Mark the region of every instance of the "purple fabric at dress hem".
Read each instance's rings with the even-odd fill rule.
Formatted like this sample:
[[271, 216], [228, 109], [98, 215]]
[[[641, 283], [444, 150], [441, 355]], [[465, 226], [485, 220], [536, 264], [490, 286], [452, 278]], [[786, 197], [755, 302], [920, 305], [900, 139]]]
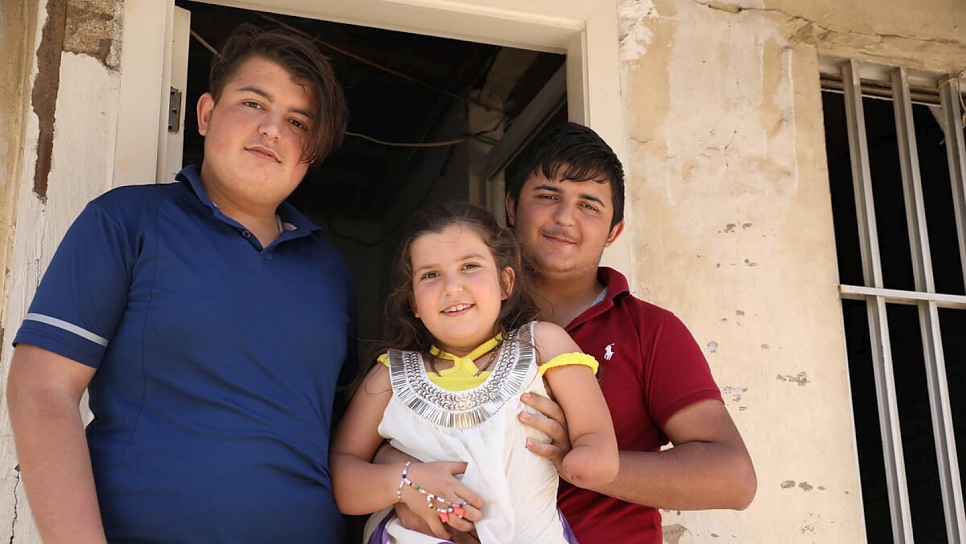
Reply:
[[[390, 511], [382, 521], [378, 525], [368, 540], [367, 544], [388, 544], [388, 533], [386, 529], [388, 522], [396, 517], [394, 511]], [[568, 522], [562, 513], [558, 509], [558, 514], [562, 523], [566, 540], [571, 544], [579, 544]], [[454, 544], [450, 541], [440, 541], [440, 544]]]

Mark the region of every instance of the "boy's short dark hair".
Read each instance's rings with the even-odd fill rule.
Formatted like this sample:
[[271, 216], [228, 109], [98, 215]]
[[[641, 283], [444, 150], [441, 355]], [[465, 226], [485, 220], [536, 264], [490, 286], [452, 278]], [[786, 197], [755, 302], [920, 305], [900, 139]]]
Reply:
[[328, 59], [315, 45], [311, 39], [280, 28], [262, 29], [251, 24], [243, 23], [237, 27], [226, 41], [219, 54], [212, 61], [209, 77], [209, 89], [215, 101], [219, 100], [226, 85], [243, 63], [254, 57], [260, 57], [276, 63], [286, 69], [294, 80], [310, 89], [316, 102], [315, 118], [304, 152], [304, 160], [310, 164], [318, 164], [341, 145], [346, 128], [348, 114], [343, 90], [336, 79]]
[[594, 130], [570, 121], [545, 133], [505, 168], [505, 191], [517, 205], [522, 188], [531, 175], [539, 173], [552, 180], [559, 175], [560, 179], [577, 182], [592, 181], [611, 184], [613, 213], [611, 228], [624, 219], [624, 172], [621, 162], [609, 145]]

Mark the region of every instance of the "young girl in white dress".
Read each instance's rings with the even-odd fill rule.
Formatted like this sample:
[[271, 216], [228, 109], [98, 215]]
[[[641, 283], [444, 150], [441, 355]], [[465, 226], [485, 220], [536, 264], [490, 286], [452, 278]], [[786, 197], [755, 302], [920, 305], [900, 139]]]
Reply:
[[[511, 231], [498, 225], [489, 212], [461, 201], [423, 209], [409, 221], [393, 271], [392, 290], [387, 301], [387, 348], [357, 390], [334, 436], [330, 462], [335, 498], [343, 513], [354, 515], [375, 513], [366, 529], [371, 543], [439, 544], [451, 519], [462, 518], [475, 524], [474, 536], [483, 544], [575, 542], [556, 508], [557, 473], [552, 462], [527, 450], [528, 438], [548, 442], [549, 438], [520, 423], [516, 417], [527, 408], [519, 398], [528, 391], [552, 395], [565, 412], [573, 447], [561, 463], [569, 481], [588, 488], [606, 484], [618, 474], [618, 450], [610, 415], [595, 377], [597, 362], [580, 350], [563, 328], [548, 322], [533, 321], [538, 311], [525, 288], [520, 251]], [[437, 537], [406, 529], [391, 512], [396, 502], [403, 502], [424, 520]], [[384, 440], [416, 460], [404, 463], [374, 464], [370, 461]]]

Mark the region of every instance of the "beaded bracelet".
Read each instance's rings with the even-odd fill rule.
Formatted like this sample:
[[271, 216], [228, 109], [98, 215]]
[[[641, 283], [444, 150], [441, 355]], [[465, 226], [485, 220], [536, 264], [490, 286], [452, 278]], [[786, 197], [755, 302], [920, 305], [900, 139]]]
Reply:
[[406, 461], [402, 469], [401, 478], [397, 488], [396, 495], [397, 503], [401, 503], [404, 502], [402, 495], [403, 488], [405, 484], [409, 481], [407, 477], [407, 471], [411, 464], [411, 461]]

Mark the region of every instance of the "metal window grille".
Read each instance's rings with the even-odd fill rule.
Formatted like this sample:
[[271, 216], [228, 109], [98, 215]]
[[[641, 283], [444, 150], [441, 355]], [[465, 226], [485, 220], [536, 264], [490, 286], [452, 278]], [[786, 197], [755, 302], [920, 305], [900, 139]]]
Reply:
[[[966, 300], [962, 278], [966, 278], [966, 160], [959, 79], [955, 76], [938, 75], [842, 59], [823, 59], [821, 67], [824, 94], [835, 94], [835, 105], [844, 102], [844, 122], [847, 135], [848, 167], [842, 160], [842, 171], [850, 171], [854, 212], [859, 244], [850, 246], [860, 254], [852, 256], [856, 273], [849, 277], [841, 272], [850, 256], [843, 254], [838, 223], [853, 220], [841, 214], [835, 215], [843, 307], [850, 301], [864, 301], [867, 338], [859, 339], [871, 364], [885, 485], [893, 542], [931, 541], [914, 521], [917, 501], [910, 502], [910, 486], [932, 486], [937, 505], [941, 501], [942, 517], [936, 512], [936, 526], [945, 521], [945, 536], [948, 543], [966, 544], [966, 521], [956, 437], [966, 444], [966, 410], [953, 410], [944, 347], [966, 335], [966, 330], [953, 330], [940, 324], [951, 312], [964, 315]], [[880, 238], [880, 228], [891, 220], [898, 222], [897, 213], [877, 218], [877, 204], [884, 207], [878, 176], [870, 164], [866, 106], [870, 100], [891, 100], [894, 120], [894, 144], [898, 154], [898, 170], [887, 173], [901, 183], [901, 205], [896, 195], [894, 208], [904, 213], [904, 224], [908, 237], [909, 284], [898, 288], [886, 281], [893, 263], [883, 264], [883, 252], [892, 252], [891, 244], [905, 244], [906, 240]], [[900, 401], [906, 381], [897, 379], [897, 370], [911, 361], [896, 359], [896, 342], [915, 343], [917, 332], [920, 339], [924, 369], [926, 393], [938, 482], [911, 482], [906, 478], [910, 459], [904, 454], [910, 441], [930, 433], [901, 426]], [[924, 201], [924, 169], [920, 162], [913, 106], [926, 106], [942, 129], [948, 169], [950, 220], [941, 232], [929, 232], [932, 211]], [[949, 257], [953, 250], [941, 252], [944, 268], [958, 260], [958, 286], [938, 293], [933, 255], [935, 240], [945, 238], [948, 248], [958, 248], [958, 259]], [[915, 307], [918, 317], [918, 330], [889, 328], [895, 306]], [[843, 127], [829, 126], [829, 113], [825, 113], [827, 142]], [[966, 360], [955, 360], [955, 373], [965, 373]], [[866, 525], [888, 522], [884, 519], [871, 519], [866, 507]], [[867, 407], [857, 405], [853, 381], [853, 415]], [[849, 348], [850, 368], [854, 368], [853, 349]], [[870, 493], [863, 492], [863, 501], [870, 501]], [[934, 527], [936, 534], [942, 534], [942, 527]]]

